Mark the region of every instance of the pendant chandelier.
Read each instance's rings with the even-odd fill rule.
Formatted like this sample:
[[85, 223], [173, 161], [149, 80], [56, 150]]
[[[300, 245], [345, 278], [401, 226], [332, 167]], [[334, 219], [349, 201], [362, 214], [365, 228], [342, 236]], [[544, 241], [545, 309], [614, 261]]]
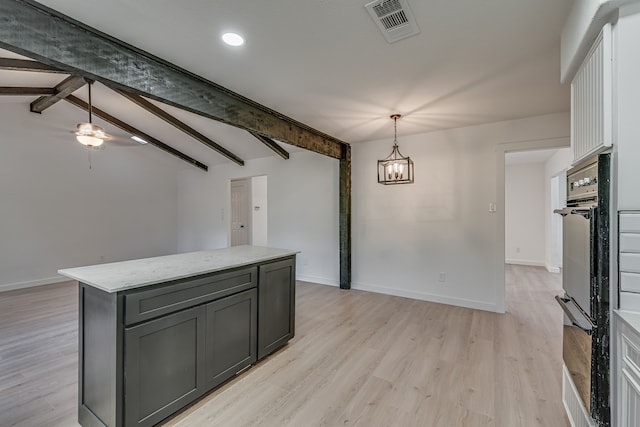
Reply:
[[400, 153], [397, 141], [397, 120], [402, 116], [399, 114], [394, 114], [389, 117], [394, 120], [394, 144], [391, 154], [382, 160], [378, 160], [378, 183], [386, 185], [414, 183], [414, 164], [410, 157], [405, 157]]
[[88, 81], [88, 103], [89, 121], [84, 123], [77, 124], [76, 137], [78, 142], [88, 147], [98, 147], [103, 144], [104, 140], [108, 138], [103, 129], [103, 128], [92, 123], [92, 106], [91, 89], [92, 81]]

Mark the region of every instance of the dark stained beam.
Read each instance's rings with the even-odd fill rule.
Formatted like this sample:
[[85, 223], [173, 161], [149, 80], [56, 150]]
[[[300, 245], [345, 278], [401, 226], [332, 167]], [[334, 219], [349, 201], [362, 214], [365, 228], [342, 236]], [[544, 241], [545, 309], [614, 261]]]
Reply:
[[55, 88], [31, 87], [0, 87], [0, 95], [14, 95], [19, 96], [23, 95], [27, 96], [50, 95], [55, 94]]
[[[141, 131], [115, 117], [92, 105], [92, 114], [131, 134], [139, 137], [151, 144], [185, 161], [190, 164], [206, 171], [208, 170], [208, 166], [175, 149], [172, 147]], [[88, 112], [88, 104], [84, 101], [78, 98], [73, 95], [69, 95], [64, 99], [74, 105]]]
[[36, 113], [41, 113], [45, 110], [74, 92], [87, 84], [86, 80], [82, 77], [72, 75], [67, 78], [54, 87], [55, 91], [54, 95], [45, 96], [41, 96], [30, 104], [30, 111]]
[[30, 57], [57, 68], [94, 79], [106, 85], [142, 95], [246, 130], [253, 131], [277, 140], [285, 141], [296, 146], [338, 159], [342, 157], [342, 148], [346, 143], [294, 120], [280, 113], [143, 51], [116, 39], [31, 0], [0, 0], [0, 47]]
[[0, 58], [0, 70], [24, 71], [68, 74], [68, 73], [57, 68], [40, 62], [29, 60], [6, 58]]
[[252, 136], [253, 136], [279, 155], [284, 159], [289, 159], [289, 153], [283, 148], [270, 138], [264, 136], [254, 132], [250, 132]]
[[147, 100], [138, 95], [129, 93], [116, 89], [117, 92], [142, 108], [155, 115], [190, 136], [227, 158], [242, 166], [244, 165], [244, 160], [233, 153], [199, 132]]
[[347, 145], [343, 147], [343, 154], [340, 160], [339, 171], [339, 223], [340, 259], [340, 289], [351, 289], [351, 196], [351, 147]]

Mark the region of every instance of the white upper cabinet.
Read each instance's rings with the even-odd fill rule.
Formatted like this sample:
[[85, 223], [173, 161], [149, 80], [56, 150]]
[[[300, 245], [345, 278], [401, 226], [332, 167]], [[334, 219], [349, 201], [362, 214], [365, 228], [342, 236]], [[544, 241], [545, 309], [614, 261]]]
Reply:
[[596, 39], [577, 72], [571, 84], [571, 141], [573, 164], [607, 147], [611, 147], [612, 141], [612, 45], [611, 24], [606, 24]]

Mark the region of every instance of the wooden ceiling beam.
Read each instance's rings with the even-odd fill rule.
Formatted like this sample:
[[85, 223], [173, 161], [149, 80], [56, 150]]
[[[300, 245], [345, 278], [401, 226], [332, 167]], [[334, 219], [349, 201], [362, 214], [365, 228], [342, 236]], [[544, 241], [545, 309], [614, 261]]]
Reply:
[[0, 70], [21, 71], [39, 72], [52, 73], [57, 73], [68, 74], [68, 72], [61, 70], [57, 68], [37, 61], [9, 58], [0, 58]]
[[86, 80], [82, 77], [73, 75], [67, 78], [57, 85], [55, 87], [55, 94], [47, 96], [42, 96], [35, 100], [30, 105], [30, 111], [36, 113], [41, 113], [45, 110], [87, 84]]
[[253, 136], [279, 155], [284, 159], [289, 159], [289, 153], [272, 139], [254, 132], [250, 132], [252, 136]]
[[52, 95], [56, 93], [54, 88], [36, 87], [0, 87], [0, 95], [28, 96], [48, 95]]
[[129, 93], [121, 90], [116, 89], [114, 90], [132, 102], [149, 112], [180, 130], [195, 139], [232, 161], [242, 166], [244, 165], [244, 160], [225, 148], [167, 112], [145, 99], [138, 95]]
[[[92, 114], [117, 127], [133, 135], [141, 138], [153, 145], [173, 155], [190, 164], [206, 171], [208, 170], [208, 166], [202, 163], [149, 135], [98, 108], [94, 105], [92, 105]], [[88, 112], [88, 103], [72, 95], [68, 95], [64, 100]]]
[[[0, 47], [33, 58], [53, 67], [94, 79], [106, 85], [142, 95], [216, 120], [337, 159], [341, 159], [345, 142], [310, 127], [223, 87], [94, 29], [32, 0], [1, 0], [0, 5]], [[52, 48], [52, 40], [57, 41]]]

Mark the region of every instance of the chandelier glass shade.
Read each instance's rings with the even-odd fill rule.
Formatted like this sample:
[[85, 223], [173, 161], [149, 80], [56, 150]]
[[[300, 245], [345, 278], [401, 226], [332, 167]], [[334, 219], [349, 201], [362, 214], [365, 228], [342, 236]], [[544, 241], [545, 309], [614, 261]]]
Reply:
[[391, 153], [384, 159], [378, 161], [378, 183], [386, 185], [414, 183], [414, 162], [408, 157], [403, 156], [399, 149], [397, 142], [397, 119], [401, 117], [398, 113], [390, 116], [394, 121], [394, 144]]

